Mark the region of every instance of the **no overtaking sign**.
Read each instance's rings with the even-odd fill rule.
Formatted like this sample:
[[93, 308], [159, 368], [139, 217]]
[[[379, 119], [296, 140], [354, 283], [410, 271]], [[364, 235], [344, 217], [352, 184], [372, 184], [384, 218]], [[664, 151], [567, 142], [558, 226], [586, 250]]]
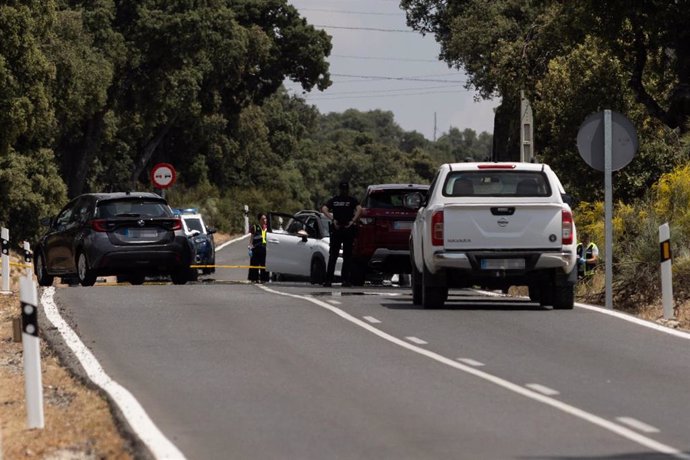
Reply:
[[165, 189], [171, 187], [175, 183], [176, 177], [176, 172], [173, 166], [167, 163], [158, 163], [152, 168], [151, 173], [151, 181], [153, 185], [157, 188], [161, 189]]

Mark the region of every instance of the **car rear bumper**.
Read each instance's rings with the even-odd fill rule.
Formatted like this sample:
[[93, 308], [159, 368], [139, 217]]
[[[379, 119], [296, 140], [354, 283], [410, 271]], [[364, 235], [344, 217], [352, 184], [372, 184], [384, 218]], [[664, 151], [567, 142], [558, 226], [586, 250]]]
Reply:
[[562, 269], [565, 273], [569, 273], [573, 268], [576, 263], [574, 253], [567, 251], [539, 252], [499, 251], [462, 252], [446, 251], [438, 251], [432, 254], [433, 268], [452, 268], [465, 270], [486, 272], [491, 271], [482, 269], [480, 260], [487, 259], [518, 260], [524, 260], [524, 268], [520, 269], [515, 269], [515, 271], [526, 272], [545, 269]]
[[92, 268], [100, 275], [113, 275], [125, 272], [168, 273], [188, 267], [190, 264], [188, 249], [173, 248], [153, 249], [134, 248], [132, 249], [112, 251], [97, 255], [89, 260]]
[[411, 268], [409, 250], [394, 250], [383, 248], [377, 248], [369, 260], [368, 265], [374, 269], [386, 273], [411, 273]]

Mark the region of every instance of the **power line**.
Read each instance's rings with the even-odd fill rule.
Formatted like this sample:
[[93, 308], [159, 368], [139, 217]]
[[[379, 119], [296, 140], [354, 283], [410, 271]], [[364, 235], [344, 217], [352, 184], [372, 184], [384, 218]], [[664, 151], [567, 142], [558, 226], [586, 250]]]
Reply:
[[403, 16], [399, 13], [385, 13], [381, 12], [359, 11], [337, 10], [330, 9], [312, 8], [299, 8], [299, 11], [307, 11], [324, 12], [345, 14], [360, 15], [370, 15], [391, 16], [395, 16], [400, 17]]
[[437, 63], [441, 62], [440, 60], [430, 59], [401, 58], [391, 57], [362, 56], [332, 54], [329, 56], [334, 57], [352, 59], [372, 60], [389, 61], [414, 62], [422, 62]]
[[467, 92], [471, 90], [462, 89], [455, 91], [430, 91], [414, 93], [398, 94], [380, 94], [376, 93], [371, 95], [353, 96], [340, 96], [330, 97], [326, 95], [314, 97], [305, 97], [309, 102], [314, 101], [324, 101], [350, 99], [371, 99], [376, 98], [399, 97], [417, 96], [439, 94], [458, 94], [458, 91], [462, 91]]
[[422, 86], [393, 89], [371, 90], [349, 91], [336, 91], [332, 92], [328, 90], [322, 93], [314, 93], [315, 95], [320, 96], [337, 96], [350, 94], [351, 95], [363, 95], [385, 93], [390, 93], [410, 91], [430, 90], [441, 89], [447, 89], [459, 86], [461, 85], [450, 85], [434, 86]]
[[461, 84], [466, 82], [459, 80], [454, 80], [432, 79], [427, 78], [407, 77], [378, 76], [355, 75], [351, 74], [342, 74], [332, 73], [331, 76], [340, 77], [359, 78], [363, 79], [376, 80], [386, 80], [409, 81], [423, 81], [427, 82], [448, 83], [452, 83]]
[[371, 31], [383, 32], [406, 33], [410, 33], [417, 34], [417, 32], [412, 30], [402, 29], [388, 29], [380, 28], [358, 27], [338, 26], [324, 25], [314, 24], [313, 26], [317, 28], [332, 29], [358, 30]]

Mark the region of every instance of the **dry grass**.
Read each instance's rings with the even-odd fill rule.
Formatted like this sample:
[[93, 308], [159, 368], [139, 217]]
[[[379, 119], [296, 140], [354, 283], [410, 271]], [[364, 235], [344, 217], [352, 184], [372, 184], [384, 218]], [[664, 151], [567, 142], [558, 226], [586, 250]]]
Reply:
[[16, 278], [11, 285], [12, 295], [0, 295], [0, 457], [8, 460], [25, 459], [75, 460], [80, 459], [134, 459], [130, 443], [119, 432], [107, 403], [98, 392], [85, 386], [62, 367], [57, 357], [41, 339], [41, 363], [44, 404], [45, 427], [41, 429], [27, 429], [27, 416], [25, 402], [23, 359], [23, 345], [13, 341], [12, 319], [21, 316]]

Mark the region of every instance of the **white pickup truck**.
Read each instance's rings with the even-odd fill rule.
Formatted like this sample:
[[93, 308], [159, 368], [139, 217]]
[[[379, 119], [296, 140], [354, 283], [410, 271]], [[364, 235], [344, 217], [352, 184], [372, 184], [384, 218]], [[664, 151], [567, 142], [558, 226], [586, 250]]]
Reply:
[[[530, 300], [559, 309], [572, 309], [574, 305], [574, 286], [577, 280], [576, 231], [569, 200], [556, 174], [545, 164], [523, 163], [457, 163], [441, 165], [425, 197], [416, 197], [422, 201], [411, 232], [410, 249], [412, 268], [413, 302], [426, 308], [441, 308], [447, 299], [449, 286], [457, 288], [476, 286], [481, 288], [506, 290], [513, 285], [528, 285]], [[415, 197], [409, 197], [411, 207]]]

